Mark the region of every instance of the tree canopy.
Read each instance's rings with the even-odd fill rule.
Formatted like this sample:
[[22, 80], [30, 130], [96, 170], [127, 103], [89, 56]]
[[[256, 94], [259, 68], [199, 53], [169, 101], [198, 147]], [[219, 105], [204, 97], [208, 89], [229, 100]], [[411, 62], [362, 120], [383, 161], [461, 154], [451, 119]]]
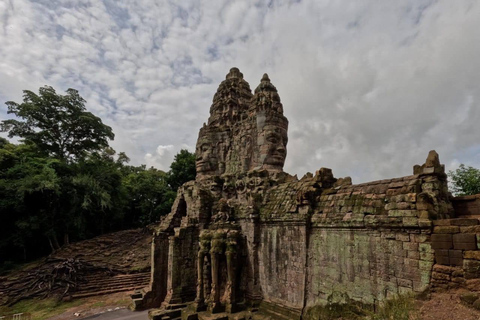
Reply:
[[195, 179], [196, 172], [195, 163], [195, 154], [190, 152], [186, 149], [182, 149], [176, 156], [175, 154], [174, 160], [170, 166], [170, 171], [169, 171], [167, 180], [172, 189], [176, 191], [180, 186], [186, 182], [190, 181]]
[[1, 129], [13, 137], [21, 137], [21, 143], [15, 145], [0, 137], [0, 271], [8, 261], [25, 261], [36, 258], [73, 241], [90, 238], [103, 233], [147, 225], [159, 220], [161, 216], [169, 213], [179, 185], [195, 178], [195, 155], [183, 149], [176, 155], [168, 173], [154, 168], [147, 169], [145, 165], [137, 166], [128, 165], [129, 158], [122, 152], [117, 154], [107, 143], [114, 137], [112, 130], [93, 114], [86, 111], [85, 103], [76, 90], [69, 89], [66, 96], [57, 95], [52, 87], [42, 87], [38, 95], [24, 90], [24, 103], [7, 102], [9, 113], [15, 114], [19, 118], [1, 121]]
[[110, 127], [102, 123], [101, 119], [86, 111], [85, 102], [76, 89], [68, 89], [66, 95], [59, 95], [51, 86], [40, 87], [38, 95], [31, 91], [25, 89], [23, 97], [23, 103], [18, 103], [11, 101], [6, 102], [9, 114], [14, 114], [19, 119], [11, 119], [2, 121], [1, 130], [8, 133], [9, 137], [20, 137], [27, 143], [32, 143], [48, 154], [62, 160], [71, 160], [78, 159], [93, 151], [98, 151], [108, 146], [108, 139], [113, 140], [114, 135]]
[[465, 166], [464, 164], [460, 164], [459, 168], [453, 171], [449, 171], [448, 175], [451, 183], [450, 188], [454, 194], [460, 196], [467, 195], [471, 195], [480, 193], [480, 170], [470, 166]]

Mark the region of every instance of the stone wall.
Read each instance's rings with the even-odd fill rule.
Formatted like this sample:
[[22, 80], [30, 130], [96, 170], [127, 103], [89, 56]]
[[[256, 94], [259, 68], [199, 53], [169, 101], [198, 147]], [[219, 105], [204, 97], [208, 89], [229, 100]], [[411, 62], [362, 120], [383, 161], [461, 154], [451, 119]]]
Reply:
[[452, 203], [455, 210], [456, 216], [480, 216], [480, 193], [475, 195], [465, 196], [461, 196], [452, 198]]
[[480, 227], [478, 219], [458, 218], [456, 219], [447, 219], [434, 221], [434, 227], [431, 241], [435, 254], [435, 260], [436, 264], [432, 276], [432, 288], [437, 290], [440, 289], [446, 289], [464, 286], [470, 287], [472, 282], [477, 284], [480, 277]]
[[427, 242], [429, 236], [425, 234], [410, 233], [406, 230], [378, 230], [338, 228], [315, 228], [310, 236], [309, 249], [307, 293], [307, 307], [319, 304], [324, 305], [330, 303], [347, 303], [355, 301], [371, 304], [408, 292], [421, 292], [428, 287], [433, 259], [430, 246]]
[[290, 224], [282, 225], [262, 225], [260, 233], [259, 260], [259, 268], [260, 282], [263, 298], [266, 302], [276, 303], [299, 311], [303, 308], [305, 287], [305, 274], [307, 242], [306, 225], [300, 225]]

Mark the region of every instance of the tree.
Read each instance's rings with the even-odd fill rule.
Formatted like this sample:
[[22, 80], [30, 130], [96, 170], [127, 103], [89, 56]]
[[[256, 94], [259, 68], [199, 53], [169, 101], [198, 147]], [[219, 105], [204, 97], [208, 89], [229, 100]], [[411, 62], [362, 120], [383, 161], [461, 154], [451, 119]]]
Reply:
[[179, 153], [175, 155], [174, 160], [170, 166], [170, 171], [168, 172], [167, 181], [174, 192], [182, 185], [186, 182], [190, 181], [195, 179], [196, 172], [195, 165], [195, 155], [187, 150], [182, 149]]
[[480, 170], [469, 166], [468, 167], [462, 164], [454, 171], [449, 171], [448, 175], [451, 180], [451, 189], [454, 194], [460, 196], [467, 195], [471, 195], [480, 193]]
[[146, 169], [143, 165], [138, 167], [130, 167], [130, 172], [124, 178], [122, 183], [127, 191], [126, 196], [128, 203], [126, 214], [128, 220], [134, 226], [144, 226], [149, 224], [158, 220], [160, 216], [168, 214], [175, 198], [177, 194], [167, 185], [167, 174], [160, 170], [154, 168]]
[[86, 111], [85, 102], [76, 89], [68, 89], [66, 95], [59, 95], [52, 87], [44, 86], [39, 89], [39, 95], [24, 89], [23, 103], [19, 104], [12, 101], [6, 102], [9, 114], [14, 114], [22, 120], [12, 119], [1, 121], [1, 131], [8, 132], [9, 137], [20, 137], [27, 143], [35, 144], [41, 150], [54, 157], [63, 161], [78, 160], [90, 152], [101, 150], [108, 146], [108, 139], [113, 140], [114, 135], [110, 127], [102, 123], [101, 119]]

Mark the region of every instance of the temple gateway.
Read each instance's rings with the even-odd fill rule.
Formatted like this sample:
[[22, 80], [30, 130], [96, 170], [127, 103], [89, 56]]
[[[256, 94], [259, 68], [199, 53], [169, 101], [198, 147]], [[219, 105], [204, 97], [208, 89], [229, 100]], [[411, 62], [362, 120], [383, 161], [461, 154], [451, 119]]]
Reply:
[[181, 186], [170, 214], [161, 222], [153, 237], [151, 284], [147, 291], [133, 295], [135, 309], [158, 307], [148, 315], [153, 319], [315, 319], [315, 311], [328, 304], [358, 303], [375, 305], [384, 300], [403, 294], [467, 285], [470, 280], [480, 277], [480, 264], [475, 255], [480, 228], [471, 204], [475, 202], [452, 198], [448, 191], [445, 171], [435, 150], [430, 152], [424, 165], [415, 165], [411, 176], [353, 185], [350, 178], [335, 178], [330, 169], [320, 168], [315, 175], [308, 173], [301, 179], [284, 172], [283, 167], [287, 153], [288, 124], [278, 92], [265, 73], [253, 93], [238, 68], [232, 68], [215, 93], [208, 121], [200, 130], [196, 150], [196, 179]]

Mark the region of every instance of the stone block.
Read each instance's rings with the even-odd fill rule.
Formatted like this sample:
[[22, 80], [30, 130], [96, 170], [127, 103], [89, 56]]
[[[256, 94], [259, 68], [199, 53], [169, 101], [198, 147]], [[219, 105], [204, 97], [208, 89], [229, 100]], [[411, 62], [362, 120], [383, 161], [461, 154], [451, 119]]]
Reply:
[[433, 268], [434, 271], [442, 273], [451, 274], [456, 270], [459, 268], [455, 267], [440, 265], [435, 265]]
[[464, 277], [464, 273], [463, 269], [460, 269], [460, 268], [452, 272], [452, 276], [455, 277]]
[[468, 290], [475, 291], [480, 291], [480, 279], [467, 279], [466, 282], [466, 287]]
[[433, 223], [434, 226], [449, 226], [450, 224], [450, 219], [441, 219], [439, 220], [434, 220]]
[[464, 251], [463, 253], [463, 257], [466, 259], [479, 260], [480, 262], [480, 251], [478, 250], [474, 250], [472, 251]]
[[423, 219], [419, 219], [418, 224], [419, 227], [422, 228], [430, 228], [432, 226], [432, 222], [431, 220]]
[[472, 226], [462, 226], [460, 227], [460, 231], [463, 233], [475, 233], [480, 234], [480, 225], [476, 225]]
[[432, 234], [431, 237], [432, 244], [434, 242], [452, 242], [453, 244], [453, 238], [452, 234]]
[[467, 281], [462, 277], [453, 277], [452, 275], [451, 281], [455, 283], [462, 284], [463, 284]]
[[456, 219], [451, 219], [451, 225], [458, 226], [474, 226], [479, 224], [479, 220], [477, 219], [458, 218]]
[[432, 278], [438, 280], [442, 280], [449, 281], [451, 279], [450, 275], [442, 273], [439, 273], [434, 271], [433, 273], [432, 271]]
[[404, 217], [403, 216], [402, 221], [403, 226], [410, 227], [415, 227], [419, 225], [418, 220], [418, 218], [414, 217]]
[[431, 271], [433, 263], [433, 259], [432, 261], [427, 261], [419, 260], [419, 269], [423, 271], [427, 271], [427, 272]]
[[436, 250], [441, 249], [452, 249], [453, 247], [453, 242], [432, 242], [432, 248]]
[[395, 217], [416, 217], [417, 215], [417, 211], [415, 210], [392, 210], [388, 211], [388, 216]]
[[418, 243], [423, 243], [428, 241], [430, 237], [430, 235], [426, 234], [410, 234], [410, 241]]
[[417, 210], [419, 219], [426, 220], [430, 219], [430, 214], [428, 210]]
[[433, 233], [436, 234], [451, 234], [458, 233], [460, 232], [460, 228], [457, 226], [435, 226], [433, 230]]
[[409, 193], [405, 195], [405, 201], [412, 202], [412, 203], [416, 202], [416, 198], [417, 194], [415, 193]]
[[452, 249], [453, 247], [453, 238], [451, 234], [432, 234], [431, 238], [432, 244], [432, 248], [436, 250], [439, 249]]
[[480, 278], [480, 261], [468, 259], [464, 259], [463, 262], [463, 268], [465, 272], [465, 279], [469, 279]]
[[434, 254], [429, 252], [419, 251], [419, 259], [425, 261], [433, 261], [434, 259]]
[[418, 243], [410, 242], [403, 242], [403, 249], [405, 250], [414, 251], [418, 251]]
[[397, 203], [397, 204], [396, 208], [400, 210], [411, 211], [407, 209], [411, 209], [411, 204], [408, 202], [401, 202]]
[[397, 233], [396, 238], [396, 240], [403, 241], [410, 241], [410, 235], [405, 233]]
[[462, 250], [449, 250], [449, 255], [450, 265], [453, 266], [463, 266], [463, 257]]
[[454, 234], [453, 237], [453, 241], [454, 249], [472, 250], [476, 250], [477, 248], [477, 243], [475, 234], [463, 233], [459, 233], [461, 234]]
[[419, 246], [419, 251], [422, 252], [430, 253], [434, 253], [434, 251], [431, 245], [432, 244], [426, 243], [420, 243]]
[[450, 261], [449, 257], [448, 250], [440, 249], [436, 250], [435, 251], [435, 260], [437, 264], [444, 265], [450, 265]]
[[421, 259], [420, 252], [416, 251], [406, 251], [408, 252], [407, 254], [407, 258], [412, 259], [420, 260]]

